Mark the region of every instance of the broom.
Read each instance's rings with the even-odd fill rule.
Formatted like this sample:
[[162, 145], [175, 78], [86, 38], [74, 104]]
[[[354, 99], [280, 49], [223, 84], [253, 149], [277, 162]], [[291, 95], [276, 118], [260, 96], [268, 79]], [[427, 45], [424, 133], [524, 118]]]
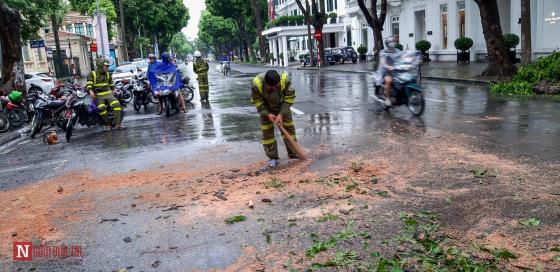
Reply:
[[284, 136], [291, 148], [295, 153], [295, 154], [299, 159], [304, 160], [306, 159], [305, 151], [303, 149], [294, 139], [283, 126], [281, 123], [276, 123], [278, 126], [281, 132]]

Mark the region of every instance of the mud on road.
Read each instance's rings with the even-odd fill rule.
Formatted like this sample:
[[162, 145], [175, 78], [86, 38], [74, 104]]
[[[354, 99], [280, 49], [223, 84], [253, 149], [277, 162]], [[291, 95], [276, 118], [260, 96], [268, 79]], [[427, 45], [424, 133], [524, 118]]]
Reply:
[[[335, 151], [322, 144], [310, 152], [311, 159], [306, 161], [289, 160], [273, 171], [262, 167], [264, 160], [248, 165], [219, 165], [222, 159], [210, 150], [195, 169], [186, 167], [193, 162], [174, 165], [161, 165], [148, 170], [101, 176], [85, 171], [47, 180], [0, 193], [0, 235], [2, 239], [0, 267], [9, 271], [34, 268], [43, 271], [300, 271], [312, 268], [325, 271], [366, 269], [383, 263], [399, 262], [410, 271], [424, 271], [427, 263], [452, 263], [462, 256], [477, 264], [488, 264], [489, 270], [510, 271], [558, 271], [560, 267], [560, 190], [558, 186], [559, 166], [557, 162], [544, 162], [514, 157], [506, 151], [489, 151], [468, 136], [456, 134], [428, 134], [395, 124], [365, 145]], [[82, 259], [23, 262], [12, 262], [12, 241], [31, 241], [50, 244], [80, 244], [86, 253]], [[426, 241], [437, 241], [429, 251], [422, 247]], [[423, 226], [421, 221], [427, 217], [432, 222]], [[403, 137], [402, 129], [410, 130]]]

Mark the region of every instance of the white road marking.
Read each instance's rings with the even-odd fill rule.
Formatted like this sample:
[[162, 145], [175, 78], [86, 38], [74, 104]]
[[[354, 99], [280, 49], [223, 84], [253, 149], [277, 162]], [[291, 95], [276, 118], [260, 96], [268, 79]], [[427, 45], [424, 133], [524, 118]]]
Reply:
[[291, 107], [291, 111], [297, 114], [298, 115], [304, 115], [305, 113], [293, 107]]
[[235, 83], [239, 85], [244, 85], [247, 83], [245, 82], [236, 81]]
[[[13, 171], [17, 171], [29, 168], [35, 165], [33, 165], [33, 164], [31, 165], [14, 168], [7, 169], [3, 170], [0, 170], [0, 173]], [[61, 164], [61, 165], [69, 161], [67, 160], [60, 160], [62, 161], [47, 162], [37, 165], [40, 166], [56, 164]]]
[[445, 103], [445, 101], [436, 99], [426, 98], [424, 99], [427, 100], [436, 102]]

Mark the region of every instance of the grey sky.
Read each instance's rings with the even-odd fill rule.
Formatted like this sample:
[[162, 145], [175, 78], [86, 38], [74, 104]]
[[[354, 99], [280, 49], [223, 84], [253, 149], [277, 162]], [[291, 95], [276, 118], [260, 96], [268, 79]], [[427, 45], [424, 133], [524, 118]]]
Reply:
[[187, 36], [188, 40], [193, 40], [197, 37], [198, 31], [198, 23], [200, 19], [202, 11], [205, 10], [205, 5], [204, 0], [183, 0], [184, 4], [189, 10], [190, 18], [187, 27], [182, 29], [182, 32]]

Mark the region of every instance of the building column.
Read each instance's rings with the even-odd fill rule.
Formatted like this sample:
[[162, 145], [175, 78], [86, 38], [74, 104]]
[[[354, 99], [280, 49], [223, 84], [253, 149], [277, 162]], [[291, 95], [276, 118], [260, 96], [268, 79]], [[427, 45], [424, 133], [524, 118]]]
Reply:
[[447, 6], [448, 4], [448, 10], [447, 14], [448, 18], [448, 49], [453, 49], [455, 40], [459, 37], [459, 33], [458, 8], [457, 1], [448, 1]]
[[288, 38], [287, 36], [282, 36], [282, 45], [283, 59], [284, 67], [288, 67], [288, 59], [289, 61], [288, 54], [288, 46], [287, 42]]
[[275, 62], [274, 66], [278, 66], [278, 52], [277, 47], [278, 49], [277, 41], [277, 37], [273, 37], [272, 40], [273, 55], [274, 55]]
[[[273, 53], [273, 41], [270, 37], [269, 40], [269, 53]], [[273, 63], [272, 59], [268, 60], [270, 61], [270, 64], [272, 67]]]

